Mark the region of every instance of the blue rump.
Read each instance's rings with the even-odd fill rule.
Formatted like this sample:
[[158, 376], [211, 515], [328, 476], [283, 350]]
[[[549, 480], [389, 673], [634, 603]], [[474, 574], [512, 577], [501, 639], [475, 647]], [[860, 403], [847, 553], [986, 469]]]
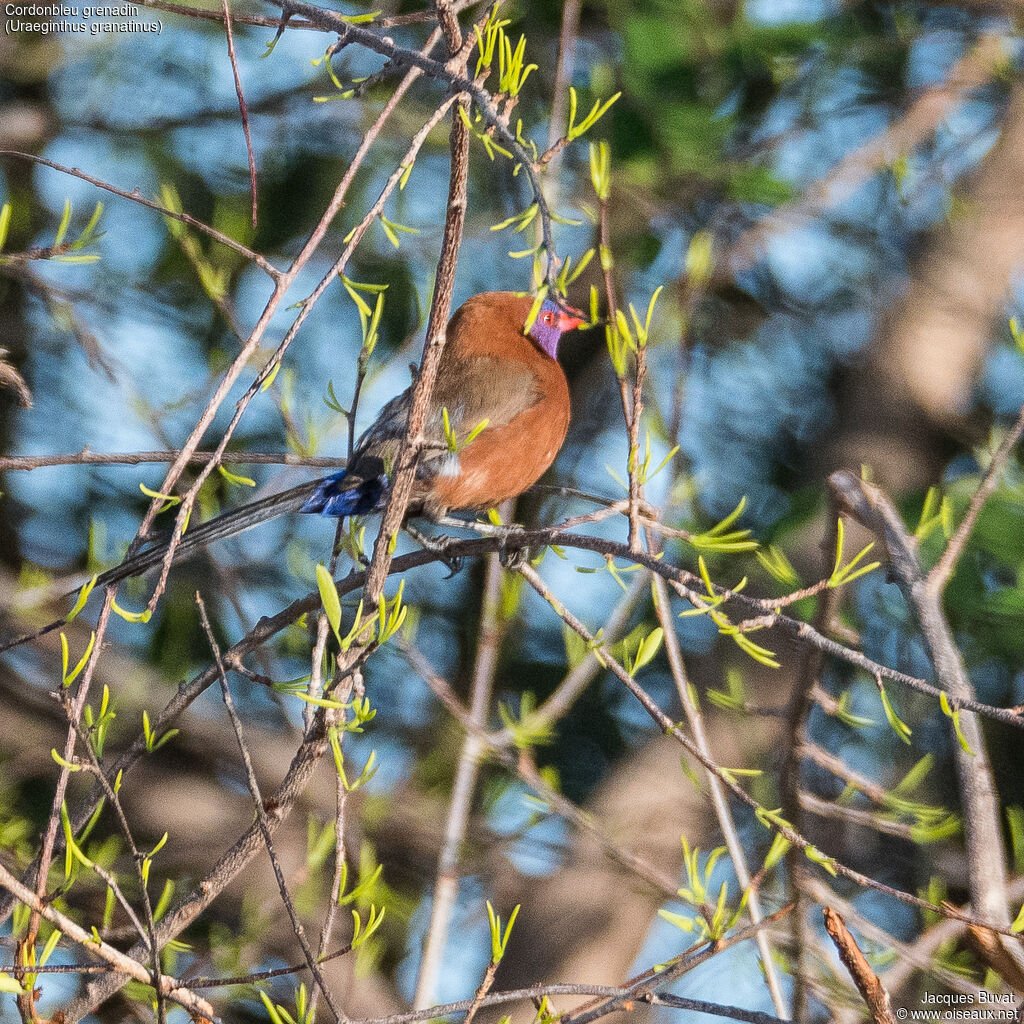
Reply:
[[388, 484], [386, 475], [365, 479], [347, 487], [341, 486], [346, 477], [346, 471], [342, 470], [338, 473], [320, 480], [315, 490], [298, 511], [304, 513], [316, 513], [329, 517], [343, 517], [368, 513], [378, 509]]

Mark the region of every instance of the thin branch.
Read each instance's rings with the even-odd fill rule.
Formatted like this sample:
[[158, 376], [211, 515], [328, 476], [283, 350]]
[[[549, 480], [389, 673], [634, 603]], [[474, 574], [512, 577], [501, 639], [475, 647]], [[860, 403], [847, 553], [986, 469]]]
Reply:
[[1022, 406], [1016, 421], [1003, 439], [994, 455], [971, 500], [967, 512], [951, 538], [941, 556], [928, 575], [927, 582], [929, 589], [939, 592], [943, 591], [951, 576], [973, 530], [984, 505], [993, 492], [1012, 450], [1024, 434], [1024, 406]]
[[[144, 859], [135, 842], [117, 790], [108, 782], [88, 731], [72, 718], [72, 710], [62, 693], [62, 704], [69, 719], [74, 725], [89, 759], [93, 777], [97, 779], [108, 801], [113, 808], [137, 873], [146, 925], [144, 932], [130, 909], [125, 903], [123, 897], [118, 897], [148, 943], [153, 965], [153, 983], [157, 996], [157, 1013], [160, 1024], [166, 1020], [165, 998], [158, 984], [162, 971], [159, 946], [156, 941], [155, 921], [148, 889], [147, 874], [143, 867]], [[108, 880], [108, 884], [117, 893], [117, 887]], [[94, 869], [100, 872], [100, 866], [94, 864]]]
[[860, 808], [843, 806], [823, 799], [804, 790], [797, 792], [797, 807], [819, 817], [873, 829], [883, 835], [890, 835], [910, 842], [914, 840], [915, 832], [911, 825], [882, 816], [875, 812]]
[[[196, 449], [218, 410], [269, 326], [271, 319], [297, 275], [313, 255], [342, 206], [349, 187], [385, 122], [421, 72], [414, 67], [409, 70], [364, 136], [324, 212], [299, 254], [279, 280], [255, 327], [221, 382], [183, 447], [182, 455], [171, 467], [158, 491], [170, 494], [184, 468], [186, 456]], [[187, 517], [205, 480], [222, 455], [248, 405], [280, 363], [284, 353], [308, 315], [362, 235], [358, 231], [343, 256], [302, 302], [298, 314], [273, 355], [236, 404], [235, 411], [216, 448], [215, 459], [206, 465], [181, 500], [169, 546], [164, 558], [159, 579], [147, 607], [153, 611], [163, 592], [175, 550], [181, 539]], [[159, 499], [154, 499], [139, 531], [138, 538], [145, 537], [161, 504]], [[435, 44], [440, 34], [434, 32], [424, 47], [427, 53]]]
[[[65, 935], [93, 954], [102, 958], [119, 971], [149, 987], [154, 981], [151, 972], [135, 959], [102, 941], [97, 942], [92, 933], [84, 930], [72, 919], [41, 899], [13, 876], [0, 861], [0, 886], [6, 889], [17, 899], [54, 925]], [[162, 974], [158, 980], [158, 987], [166, 997], [190, 1010], [212, 1019], [216, 1017], [213, 1007], [205, 1000], [173, 977]]]
[[[181, 450], [148, 451], [117, 453], [106, 453], [94, 452], [87, 447], [76, 453], [33, 456], [0, 456], [0, 471], [32, 471], [39, 468], [84, 465], [133, 465], [174, 462], [182, 455]], [[241, 465], [278, 465], [320, 468], [339, 468], [346, 460], [335, 457], [319, 457], [299, 456], [292, 453], [256, 453], [240, 451], [226, 453], [225, 462]], [[188, 458], [189, 464], [202, 464], [210, 461], [216, 457], [216, 453], [208, 451], [193, 451]]]
[[[718, 764], [706, 756], [682, 729], [665, 714], [646, 690], [622, 667], [605, 646], [599, 644], [587, 628], [565, 607], [531, 566], [525, 564], [517, 569], [563, 621], [589, 644], [596, 644], [611, 671], [639, 701], [658, 726], [676, 739], [685, 750], [719, 779], [732, 794], [762, 817], [765, 809], [735, 782], [734, 778]], [[829, 855], [826, 859], [831, 870], [863, 887], [870, 888], [891, 896], [902, 902], [943, 915], [957, 916], [958, 912], [948, 907], [939, 907], [907, 892], [884, 884], [851, 868]], [[764, 824], [806, 853], [817, 856], [824, 856], [802, 835], [776, 818], [763, 817]], [[1008, 924], [991, 930], [1013, 937]], [[985, 922], [971, 921], [976, 924]]]
[[[967, 925], [960, 920], [946, 919], [928, 929], [913, 942], [904, 943], [862, 915], [854, 905], [840, 896], [823, 881], [806, 876], [803, 881], [807, 894], [819, 904], [835, 906], [850, 923], [866, 938], [887, 950], [891, 949], [896, 955], [896, 965], [882, 975], [882, 981], [891, 993], [896, 993], [913, 971], [921, 969], [952, 990], [967, 995], [977, 995], [983, 988], [969, 978], [936, 964], [934, 955], [941, 945], [965, 931]], [[1024, 894], [1024, 879], [1018, 881], [1018, 895]]]
[[789, 913], [791, 908], [787, 906], [765, 918], [760, 922], [699, 948], [695, 947], [674, 958], [661, 968], [645, 972], [625, 985], [620, 993], [592, 1008], [583, 1007], [561, 1017], [561, 1024], [588, 1024], [609, 1014], [626, 1008], [636, 1000], [643, 999], [707, 961], [725, 949], [754, 937], [761, 930], [775, 923]]
[[174, 211], [144, 197], [138, 189], [128, 192], [83, 172], [77, 168], [70, 168], [36, 155], [10, 150], [0, 150], [0, 157], [11, 157], [30, 161], [80, 179], [129, 201], [153, 210], [170, 219], [177, 220], [207, 235], [226, 247], [240, 254], [260, 268], [276, 282], [285, 275], [262, 256], [223, 233], [185, 213]]
[[[804, 649], [795, 689], [790, 701], [783, 761], [780, 776], [780, 787], [784, 812], [799, 832], [807, 831], [803, 813], [805, 806], [800, 799], [801, 753], [816, 692], [820, 690], [826, 655], [821, 648], [809, 646]], [[787, 856], [786, 882], [790, 899], [795, 903], [795, 912], [790, 919], [790, 931], [795, 962], [793, 996], [793, 1019], [798, 1022], [806, 1021], [808, 1014], [808, 949], [810, 938], [810, 924], [801, 884], [802, 877], [809, 872], [802, 853], [792, 849]], [[826, 591], [816, 604], [814, 619], [814, 629], [824, 636], [839, 607], [839, 591], [834, 588]], [[831, 574], [837, 538], [838, 521], [833, 504], [829, 502], [828, 519], [829, 525], [821, 544], [823, 574]]]
[[464, 1019], [464, 1024], [471, 1024], [485, 1000], [488, 993], [492, 987], [499, 964], [492, 960], [487, 967], [483, 978], [475, 994], [471, 1004]]
[[[711, 748], [704, 725], [704, 717], [694, 700], [669, 602], [668, 588], [661, 577], [652, 575], [652, 582], [656, 615], [663, 630], [665, 649], [671, 673], [695, 744], [708, 759], [712, 759]], [[763, 917], [758, 892], [751, 885], [751, 874], [743, 845], [736, 828], [725, 790], [713, 772], [706, 773], [711, 803], [728, 851], [739, 886], [748, 893], [747, 910], [751, 922], [756, 925]], [[772, 1001], [778, 1015], [787, 1016], [787, 1008], [771, 947], [766, 933], [760, 930], [756, 937], [762, 968]], [[652, 551], [656, 550], [649, 533], [648, 544]]]
[[620, 845], [602, 830], [594, 818], [546, 782], [528, 753], [521, 751], [513, 753], [501, 739], [501, 734], [490, 736], [473, 722], [470, 713], [455, 696], [449, 683], [435, 672], [424, 654], [411, 643], [402, 642], [402, 651], [411, 667], [417, 672], [459, 724], [470, 734], [477, 734], [488, 749], [488, 753], [508, 772], [517, 776], [528, 786], [555, 812], [572, 824], [580, 833], [593, 836], [608, 858], [633, 873], [666, 898], [674, 898], [677, 894], [677, 883], [648, 862]]
[[[501, 549], [516, 551], [550, 545], [592, 552], [607, 557], [622, 558], [648, 569], [664, 578], [678, 595], [697, 607], [706, 604], [708, 597], [702, 581], [691, 573], [642, 552], [631, 552], [627, 545], [603, 538], [563, 532], [560, 526], [534, 530], [495, 528], [486, 524], [459, 521], [458, 526], [482, 533], [478, 539], [441, 538], [446, 554], [458, 557], [478, 555]], [[779, 627], [800, 643], [809, 644], [870, 674], [939, 699], [944, 691], [926, 681], [891, 668], [820, 633], [809, 624], [782, 614], [769, 614], [758, 620], [761, 627]], [[1015, 728], [1024, 728], [1024, 715], [1019, 708], [1000, 708], [971, 699], [951, 696], [950, 703], [953, 709], [969, 710]], [[758, 612], [774, 604], [774, 598], [754, 598], [715, 585], [715, 594], [725, 602], [734, 602], [740, 607]], [[401, 571], [437, 560], [438, 554], [420, 552], [403, 558]], [[59, 619], [33, 634], [0, 644], [0, 653], [64, 624], [65, 619]], [[302, 599], [285, 609], [282, 615], [299, 606], [308, 611], [318, 607], [318, 599], [309, 598], [313, 601], [307, 607]]]
[[343, 35], [347, 40], [364, 46], [394, 61], [418, 68], [432, 78], [447, 84], [453, 93], [466, 93], [472, 98], [484, 120], [522, 167], [529, 181], [534, 200], [537, 204], [543, 232], [544, 247], [548, 255], [546, 278], [550, 291], [554, 295], [557, 257], [553, 239], [551, 212], [545, 198], [533, 157], [509, 129], [488, 90], [467, 76], [464, 59], [457, 70], [453, 70], [451, 62], [443, 63], [417, 52], [396, 45], [390, 36], [382, 36], [356, 25], [348, 24], [336, 13], [299, 0], [270, 0], [277, 6], [302, 15], [325, 30]]
[[845, 156], [820, 179], [805, 189], [793, 202], [776, 207], [771, 213], [744, 233], [732, 247], [727, 260], [731, 276], [746, 270], [762, 255], [766, 243], [774, 233], [799, 225], [806, 219], [840, 203], [872, 176], [884, 168], [891, 167], [899, 155], [909, 153], [931, 135], [970, 91], [986, 83], [1004, 60], [1002, 31], [989, 31], [980, 34], [973, 48], [957, 61], [947, 78], [933, 87], [922, 91], [901, 118], [885, 130]]
[[[909, 604], [915, 610], [931, 662], [943, 691], [960, 706], [974, 698], [974, 690], [941, 605], [941, 592], [931, 586], [921, 571], [914, 543], [901, 518], [880, 489], [843, 470], [829, 477], [829, 484], [841, 505], [886, 545], [891, 570]], [[965, 750], [956, 736], [951, 743], [958, 773], [968, 866], [968, 875], [973, 912], [984, 922], [1000, 926], [1009, 925], [1006, 869], [999, 797], [983, 733], [977, 716], [959, 712], [959, 729], [970, 751]]]
[[[406, 430], [396, 460], [394, 477], [367, 576], [366, 599], [369, 606], [375, 604], [388, 574], [394, 540], [404, 519], [411, 495], [430, 399], [446, 340], [446, 326], [451, 307], [455, 273], [466, 214], [469, 146], [469, 131], [460, 116], [453, 116], [450, 136], [450, 175], [447, 208], [442, 239], [442, 244], [421, 364], [413, 392]], [[449, 40], [449, 50], [458, 48]], [[456, 93], [451, 99], [460, 100]]]
[[[198, 977], [189, 979], [189, 986], [194, 989], [199, 989], [234, 986], [238, 985], [253, 984], [283, 976], [293, 975], [307, 968], [307, 964], [303, 962], [292, 966], [251, 973], [246, 975], [222, 978], [212, 977]], [[352, 948], [350, 942], [329, 954], [318, 957], [317, 963], [321, 965], [351, 952]]]
[[233, 703], [221, 654], [210, 624], [203, 599], [197, 590], [195, 597], [200, 616], [201, 623], [213, 656], [219, 679], [224, 703], [236, 737], [245, 771], [246, 780], [254, 805], [259, 826], [275, 876], [281, 897], [291, 922], [293, 931], [305, 957], [306, 964], [324, 997], [335, 1019], [340, 1024], [346, 1024], [348, 1019], [337, 1007], [325, 978], [305, 936], [305, 931], [292, 900], [284, 874], [274, 848], [269, 820], [245, 739], [242, 724]]
[[242, 87], [235, 51], [231, 17], [228, 0], [222, 0], [222, 5], [229, 57], [230, 61], [246, 145], [248, 163], [250, 175], [251, 203], [251, 220], [253, 228], [257, 227], [258, 217], [258, 200], [257, 173], [249, 125], [248, 111]]
[[[221, 11], [199, 8], [184, 4], [173, 3], [168, 0], [139, 0], [140, 6], [180, 15], [188, 19], [224, 22], [224, 16]], [[314, 30], [320, 32], [324, 31], [322, 26], [308, 22], [257, 15], [236, 15], [232, 15], [234, 22], [253, 26], [280, 29], [286, 25], [290, 29]], [[372, 25], [381, 28], [397, 27], [431, 21], [432, 13], [423, 11], [375, 18]], [[455, 5], [459, 11], [483, 2], [483, 0], [460, 0]]]
[[[345, 839], [345, 815], [349, 791], [341, 774], [336, 770], [335, 775], [334, 863], [327, 912], [321, 927], [318, 949], [321, 956], [329, 945], [340, 906], [341, 888], [347, 865], [347, 851]], [[320, 676], [326, 650], [330, 623], [322, 607], [317, 618], [317, 633], [312, 656], [308, 695], [314, 698], [322, 696]], [[347, 716], [347, 705], [356, 682], [356, 672], [346, 673], [333, 697], [342, 707], [330, 709], [328, 728], [335, 728], [338, 748], [342, 748], [345, 735], [345, 728], [337, 728], [338, 722], [343, 727]], [[344, 520], [339, 518], [332, 543], [329, 571], [333, 579], [336, 574], [342, 536], [344, 531]], [[308, 732], [313, 726], [315, 704], [309, 702], [304, 709], [304, 727]], [[311, 996], [310, 1011], [311, 1019], [315, 1013], [317, 991]], [[338, 684], [337, 666], [333, 677], [323, 693]]]
[[471, 685], [469, 718], [454, 778], [442, 846], [438, 856], [431, 914], [413, 1002], [415, 1008], [426, 1007], [435, 1000], [447, 944], [452, 913], [458, 897], [459, 881], [459, 857], [466, 835], [478, 773], [480, 758], [486, 744], [483, 733], [487, 725], [504, 626], [500, 610], [502, 573], [497, 554], [491, 554], [486, 559], [478, 644]]
[[[69, 724], [64, 746], [63, 758], [39, 856], [27, 876], [34, 879], [37, 899], [41, 902], [46, 900], [47, 881], [57, 838], [61, 812], [65, 799], [70, 773], [69, 765], [74, 755], [77, 733], [99, 656], [101, 644], [95, 641], [68, 712]], [[105, 594], [96, 629], [96, 636], [101, 637], [109, 621], [114, 594], [109, 591]], [[25, 941], [25, 948], [32, 948], [38, 932], [40, 911], [33, 905]]]
[[830, 907], [825, 905], [823, 912], [825, 928], [832, 939], [846, 968], [850, 973], [876, 1024], [895, 1024], [895, 1017], [892, 1010], [889, 995], [870, 966], [839, 914]]
[[657, 993], [649, 997], [647, 1001], [656, 1006], [662, 1006], [725, 1017], [754, 1024], [783, 1024], [784, 1019], [766, 1013], [733, 1006], [720, 1005], [667, 993]]

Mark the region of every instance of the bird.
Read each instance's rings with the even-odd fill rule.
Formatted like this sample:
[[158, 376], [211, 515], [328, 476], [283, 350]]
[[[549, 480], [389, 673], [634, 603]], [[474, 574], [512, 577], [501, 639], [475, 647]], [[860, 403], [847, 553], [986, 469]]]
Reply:
[[[436, 521], [453, 511], [473, 512], [491, 508], [519, 495], [537, 481], [553, 462], [566, 437], [570, 419], [570, 397], [566, 377], [556, 357], [562, 334], [588, 323], [582, 312], [545, 297], [529, 330], [524, 329], [534, 304], [532, 296], [511, 292], [482, 292], [466, 300], [451, 317], [424, 427], [424, 442], [406, 518], [421, 516]], [[406, 434], [414, 384], [388, 402], [359, 439], [343, 470], [233, 509], [185, 533], [175, 553], [178, 557], [286, 513], [297, 512], [341, 519], [381, 511], [387, 502], [392, 468]], [[163, 539], [96, 577], [97, 585], [111, 584], [141, 574], [162, 561], [170, 542]]]

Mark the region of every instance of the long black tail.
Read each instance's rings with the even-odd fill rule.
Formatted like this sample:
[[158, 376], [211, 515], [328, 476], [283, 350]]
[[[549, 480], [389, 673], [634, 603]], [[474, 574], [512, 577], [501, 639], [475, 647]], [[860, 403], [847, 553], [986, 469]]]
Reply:
[[[288, 512], [301, 512], [339, 518], [376, 511], [383, 507], [387, 491], [388, 481], [380, 458], [371, 458], [360, 464], [359, 472], [350, 474], [343, 470], [333, 475], [308, 482], [239, 507], [184, 533], [175, 553], [175, 561], [216, 540], [232, 536]], [[138, 554], [99, 575], [96, 581], [98, 586], [116, 583], [127, 578], [139, 575], [161, 563], [169, 547], [169, 540], [159, 540]], [[0, 653], [42, 636], [66, 623], [63, 617], [34, 632], [0, 643]]]
[[[252, 527], [286, 513], [299, 511], [322, 484], [324, 480], [314, 480], [231, 510], [207, 522], [186, 531], [175, 552], [175, 561], [213, 541], [235, 535]], [[143, 573], [162, 562], [170, 542], [163, 539], [131, 558], [99, 575], [97, 579], [97, 586], [114, 583]]]
[[[238, 533], [289, 512], [301, 512], [339, 518], [376, 511], [383, 506], [388, 482], [380, 458], [370, 457], [361, 460], [352, 474], [344, 469], [332, 475], [308, 482], [237, 508], [186, 532], [183, 536], [175, 553], [176, 559], [212, 542]], [[159, 541], [137, 555], [98, 576], [97, 585], [111, 584], [142, 573], [161, 562], [169, 545], [169, 541]]]

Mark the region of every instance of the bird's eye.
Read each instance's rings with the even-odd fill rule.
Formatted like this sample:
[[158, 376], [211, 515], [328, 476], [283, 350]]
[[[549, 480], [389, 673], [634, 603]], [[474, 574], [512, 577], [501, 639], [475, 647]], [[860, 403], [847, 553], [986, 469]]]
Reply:
[[542, 318], [543, 323], [549, 326], [554, 324], [554, 314], [550, 312], [545, 312]]

